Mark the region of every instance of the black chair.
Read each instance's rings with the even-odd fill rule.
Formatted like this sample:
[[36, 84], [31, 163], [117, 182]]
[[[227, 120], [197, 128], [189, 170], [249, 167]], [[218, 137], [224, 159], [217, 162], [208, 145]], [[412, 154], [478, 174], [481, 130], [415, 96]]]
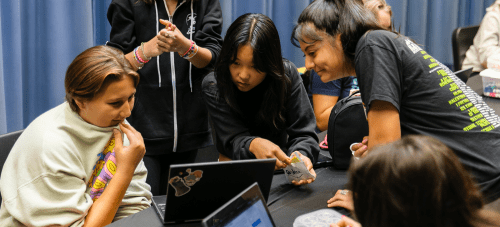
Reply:
[[[471, 26], [469, 27], [459, 27], [454, 30], [452, 34], [452, 42], [454, 70], [455, 71], [461, 70], [463, 61], [464, 61], [466, 52], [473, 43], [473, 40], [480, 26]], [[468, 78], [460, 78], [466, 83]]]
[[[1, 135], [0, 136], [0, 173], [3, 168], [4, 163], [6, 160], [13, 146], [23, 131], [24, 130], [20, 130], [18, 131], [17, 131]], [[1, 200], [1, 194], [0, 196], [0, 202]]]

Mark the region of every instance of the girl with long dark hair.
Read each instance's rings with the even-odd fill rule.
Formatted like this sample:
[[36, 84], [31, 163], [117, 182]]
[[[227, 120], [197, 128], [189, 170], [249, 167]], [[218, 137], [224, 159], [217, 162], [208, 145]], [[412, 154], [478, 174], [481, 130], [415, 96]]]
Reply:
[[453, 150], [470, 173], [474, 176], [492, 209], [500, 210], [500, 118], [484, 102], [481, 97], [477, 94], [444, 65], [440, 63], [410, 39], [400, 34], [385, 30], [377, 23], [375, 17], [355, 0], [316, 0], [302, 12], [291, 38], [305, 54], [305, 67], [316, 71], [323, 81], [329, 81], [355, 74], [358, 80], [362, 98], [366, 111], [369, 128], [369, 136], [362, 142], [352, 147], [357, 157], [362, 157], [375, 146], [395, 141], [408, 134], [421, 134], [431, 136], [440, 140]]
[[[221, 52], [215, 66], [215, 72], [206, 76], [202, 84], [204, 96], [215, 131], [216, 145], [222, 159], [277, 158], [276, 169], [283, 168], [290, 164], [290, 156], [292, 152], [298, 151], [311, 173], [315, 175], [312, 164], [317, 158], [319, 152], [318, 139], [315, 130], [315, 118], [304, 87], [296, 68], [292, 63], [282, 58], [278, 31], [270, 18], [261, 14], [245, 14], [236, 19], [229, 28], [225, 37]], [[314, 179], [310, 179], [306, 181], [296, 182], [296, 184], [309, 183]]]

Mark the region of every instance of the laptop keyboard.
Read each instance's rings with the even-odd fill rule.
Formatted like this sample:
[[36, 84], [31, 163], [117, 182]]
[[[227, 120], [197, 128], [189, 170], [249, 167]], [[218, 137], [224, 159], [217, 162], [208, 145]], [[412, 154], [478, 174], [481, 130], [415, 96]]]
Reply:
[[157, 205], [163, 215], [165, 213], [166, 205], [167, 204], [159, 204]]

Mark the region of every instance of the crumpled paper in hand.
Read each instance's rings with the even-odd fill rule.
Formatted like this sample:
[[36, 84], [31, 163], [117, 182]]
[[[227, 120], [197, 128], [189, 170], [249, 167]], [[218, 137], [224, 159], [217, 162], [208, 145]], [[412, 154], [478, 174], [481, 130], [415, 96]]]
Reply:
[[285, 174], [289, 182], [296, 181], [311, 179], [315, 179], [315, 177], [310, 173], [305, 164], [303, 160], [297, 155], [297, 151], [293, 153], [292, 153], [291, 157], [292, 161], [291, 165], [289, 165], [285, 168], [284, 169]]

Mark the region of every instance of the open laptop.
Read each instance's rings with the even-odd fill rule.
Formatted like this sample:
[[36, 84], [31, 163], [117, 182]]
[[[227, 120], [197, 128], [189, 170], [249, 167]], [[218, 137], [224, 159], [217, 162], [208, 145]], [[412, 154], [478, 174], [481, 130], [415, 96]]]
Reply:
[[276, 159], [264, 159], [242, 160], [219, 162], [213, 162], [171, 165], [169, 173], [168, 184], [166, 195], [152, 197], [152, 205], [158, 214], [164, 224], [195, 222], [200, 223], [202, 219], [220, 207], [225, 203], [254, 183], [258, 182], [261, 188], [264, 199], [267, 201], [272, 181]]
[[264, 199], [259, 188], [258, 183], [254, 183], [249, 187], [226, 203], [221, 207], [203, 219], [202, 224], [203, 227], [239, 227], [243, 226], [254, 227], [273, 227], [275, 226]]

